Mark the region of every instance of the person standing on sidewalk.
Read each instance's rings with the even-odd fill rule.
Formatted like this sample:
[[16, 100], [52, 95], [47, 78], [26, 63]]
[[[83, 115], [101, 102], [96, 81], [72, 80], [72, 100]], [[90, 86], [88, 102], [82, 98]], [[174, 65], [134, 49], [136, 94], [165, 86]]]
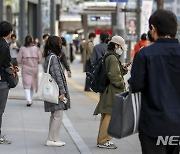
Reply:
[[17, 35], [13, 34], [11, 36], [11, 42], [9, 44], [11, 59], [11, 61], [14, 66], [18, 66], [17, 59], [17, 55], [21, 46], [16, 40], [16, 36]]
[[10, 53], [9, 46], [7, 42], [7, 41], [11, 36], [13, 28], [11, 24], [9, 22], [3, 21], [1, 22], [0, 23], [0, 144], [9, 144], [12, 142], [8, 140], [7, 140], [4, 135], [3, 136], [1, 131], [2, 123], [2, 118], [5, 108], [7, 101], [7, 99], [9, 91], [8, 85], [7, 83], [5, 74], [4, 69], [5, 68], [9, 67], [11, 62], [11, 58]]
[[48, 40], [49, 34], [44, 34], [43, 36], [43, 40], [41, 44], [40, 49], [42, 53], [43, 54], [46, 41]]
[[66, 39], [63, 37], [61, 37], [62, 43], [62, 53], [60, 59], [61, 62], [63, 66], [63, 71], [65, 67], [66, 70], [68, 75], [68, 77], [71, 77], [70, 62], [70, 58], [69, 54], [70, 56], [69, 51], [67, 45], [67, 43]]
[[105, 66], [107, 75], [110, 82], [104, 92], [100, 95], [100, 99], [98, 104], [94, 112], [94, 115], [98, 115], [100, 112], [101, 116], [101, 120], [100, 123], [98, 136], [97, 141], [97, 146], [100, 148], [115, 149], [118, 147], [113, 143], [111, 141], [112, 137], [107, 134], [107, 131], [111, 117], [115, 94], [126, 91], [125, 90], [125, 84], [124, 77], [123, 77], [127, 72], [128, 70], [121, 65], [120, 58], [121, 54], [126, 50], [125, 43], [124, 39], [120, 36], [113, 36], [111, 40], [108, 45], [108, 50], [105, 55], [106, 56], [107, 56], [105, 60]]
[[60, 63], [60, 58], [62, 51], [62, 41], [59, 37], [55, 36], [49, 36], [45, 46], [44, 57], [45, 55], [44, 71], [47, 72], [47, 69], [50, 58], [52, 56], [50, 64], [50, 68], [49, 72], [54, 79], [57, 84], [59, 88], [59, 100], [58, 104], [54, 104], [49, 102], [44, 102], [45, 113], [46, 112], [51, 112], [50, 120], [49, 125], [49, 130], [48, 137], [46, 143], [47, 146], [64, 146], [65, 144], [65, 142], [60, 141], [59, 138], [60, 130], [62, 122], [63, 114], [63, 110], [66, 110], [70, 108], [70, 98], [67, 84], [66, 80], [62, 67]]
[[133, 59], [134, 57], [137, 53], [138, 51], [139, 53], [139, 50], [143, 47], [147, 46], [148, 44], [147, 38], [147, 34], [145, 33], [144, 32], [141, 36], [141, 40], [135, 44], [134, 49], [132, 57], [133, 55]]
[[90, 61], [91, 59], [91, 65], [93, 66], [96, 62], [98, 60], [105, 55], [105, 53], [107, 50], [107, 41], [109, 37], [109, 35], [106, 31], [102, 31], [100, 35], [100, 40], [101, 42], [95, 46], [94, 45], [93, 51], [91, 57]]
[[[88, 72], [89, 71], [91, 67], [91, 63], [90, 59], [92, 54], [94, 45], [93, 43], [96, 36], [95, 33], [90, 33], [89, 36], [89, 40], [87, 43], [86, 41], [84, 46], [83, 53], [83, 68], [84, 72]], [[91, 91], [90, 88], [90, 86], [88, 82], [87, 81], [86, 79], [85, 82], [85, 86], [84, 91]]]
[[34, 91], [37, 91], [38, 85], [38, 65], [41, 61], [42, 57], [42, 55], [38, 47], [34, 46], [33, 42], [33, 38], [29, 35], [27, 35], [25, 39], [25, 43], [23, 47], [21, 47], [17, 57], [17, 60], [19, 64], [22, 64], [22, 71], [21, 69], [23, 85], [26, 97], [27, 102], [27, 106], [29, 107], [31, 106], [33, 101], [32, 99]]
[[[180, 43], [175, 37], [177, 33], [177, 25], [178, 27], [177, 19], [174, 13], [170, 11], [164, 10], [157, 10], [150, 16], [149, 23], [149, 27], [151, 34], [155, 41], [153, 44], [143, 48], [136, 55], [132, 66], [131, 73], [131, 77], [128, 82], [129, 82], [132, 92], [141, 92], [141, 98], [142, 102], [141, 109], [139, 124], [139, 137], [143, 154], [179, 154], [180, 128], [180, 61]], [[160, 145], [157, 139], [162, 138], [169, 141], [167, 144], [160, 142]], [[176, 136], [172, 142], [171, 141], [171, 137]]]

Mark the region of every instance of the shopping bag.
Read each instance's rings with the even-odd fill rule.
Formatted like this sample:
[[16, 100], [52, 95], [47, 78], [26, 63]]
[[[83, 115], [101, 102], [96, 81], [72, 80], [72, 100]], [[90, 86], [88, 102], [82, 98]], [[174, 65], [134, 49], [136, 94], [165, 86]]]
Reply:
[[115, 95], [115, 100], [112, 112], [112, 114], [108, 129], [108, 134], [113, 137], [119, 139], [134, 134], [138, 132], [138, 128], [140, 112], [141, 104], [141, 93], [132, 93], [129, 91], [126, 92], [118, 94]]
[[47, 71], [47, 73], [43, 73], [38, 90], [34, 97], [39, 100], [46, 101], [46, 102], [58, 104], [59, 96], [59, 88], [57, 84], [53, 78], [49, 73], [50, 63], [52, 56], [55, 56], [53, 55], [52, 55], [49, 60]]

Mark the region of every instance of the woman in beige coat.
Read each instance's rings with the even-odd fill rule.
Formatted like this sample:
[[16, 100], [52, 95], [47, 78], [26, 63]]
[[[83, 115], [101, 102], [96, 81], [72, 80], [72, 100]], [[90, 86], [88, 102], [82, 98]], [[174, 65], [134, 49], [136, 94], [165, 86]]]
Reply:
[[38, 82], [38, 65], [41, 61], [42, 57], [41, 53], [37, 47], [33, 45], [33, 39], [29, 34], [25, 39], [25, 43], [23, 47], [21, 47], [19, 52], [17, 58], [18, 63], [22, 65], [22, 72], [21, 70], [22, 76], [23, 86], [24, 88], [27, 101], [27, 106], [29, 106], [29, 108], [32, 104], [32, 100], [33, 92], [37, 90]]

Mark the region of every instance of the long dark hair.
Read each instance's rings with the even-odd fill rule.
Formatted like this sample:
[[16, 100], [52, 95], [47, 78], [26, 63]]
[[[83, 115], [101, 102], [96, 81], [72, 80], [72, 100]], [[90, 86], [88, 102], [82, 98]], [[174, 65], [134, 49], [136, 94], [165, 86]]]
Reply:
[[27, 47], [31, 46], [33, 43], [33, 39], [31, 35], [27, 35], [25, 38], [25, 41], [24, 46]]
[[56, 36], [49, 36], [48, 40], [46, 42], [44, 50], [44, 57], [46, 57], [50, 54], [48, 53], [51, 52], [58, 56], [60, 56], [61, 55], [62, 41], [60, 37]]

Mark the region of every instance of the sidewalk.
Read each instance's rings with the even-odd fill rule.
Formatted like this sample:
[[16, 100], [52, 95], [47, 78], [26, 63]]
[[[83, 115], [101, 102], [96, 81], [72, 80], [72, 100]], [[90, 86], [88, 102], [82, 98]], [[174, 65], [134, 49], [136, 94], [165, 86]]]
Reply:
[[[62, 147], [49, 147], [45, 146], [45, 142], [47, 138], [48, 133], [49, 121], [50, 113], [44, 113], [44, 103], [41, 101], [34, 101], [32, 107], [27, 107], [22, 84], [22, 79], [20, 73], [19, 76], [20, 78], [18, 86], [14, 89], [10, 90], [9, 94], [9, 98], [7, 104], [4, 116], [3, 115], [3, 120], [2, 133], [5, 132], [8, 139], [12, 140], [12, 145], [0, 145], [0, 154], [58, 154], [71, 154], [71, 153], [75, 154], [79, 154], [79, 151], [65, 127], [62, 125], [60, 133], [60, 140], [65, 141], [66, 145]], [[39, 77], [42, 73], [42, 69], [40, 65], [40, 70]], [[63, 122], [64, 120], [66, 118], [63, 118]]]
[[[64, 154], [80, 154], [78, 153], [87, 154], [140, 154], [140, 147], [138, 139], [137, 134], [126, 138], [121, 140], [113, 139], [113, 142], [119, 147], [114, 150], [102, 149], [96, 147], [96, 140], [99, 127], [100, 116], [93, 116], [93, 112], [99, 99], [99, 95], [95, 93], [91, 92], [84, 92], [83, 90], [85, 78], [85, 74], [82, 71], [82, 65], [77, 58], [71, 67], [73, 73], [72, 78], [68, 80], [69, 89], [71, 97], [71, 109], [65, 112], [63, 119], [63, 123], [60, 134], [60, 140], [66, 142], [66, 146], [62, 147], [49, 147], [45, 146], [45, 142], [48, 134], [49, 117], [49, 113], [44, 113], [44, 106], [43, 102], [39, 101], [34, 101], [32, 107], [26, 107], [26, 103], [23, 90], [21, 78], [18, 86], [10, 91], [8, 101], [5, 113], [3, 119], [3, 132], [7, 133], [7, 138], [14, 142], [10, 145], [0, 145], [0, 154]], [[42, 72], [41, 69], [39, 76]]]
[[0, 145], [0, 154], [58, 154], [56, 153], [68, 154], [72, 153], [79, 154], [78, 150], [74, 144], [68, 133], [65, 129], [63, 125], [62, 126], [60, 134], [61, 138], [67, 145], [63, 147], [58, 148], [50, 147], [45, 146], [45, 142], [47, 138], [48, 131], [49, 117], [49, 113], [45, 113], [44, 111], [43, 104], [42, 102], [34, 102], [34, 103], [31, 108], [26, 107], [26, 101], [22, 100], [13, 100], [9, 99], [7, 104], [6, 111], [4, 115], [3, 124], [3, 131], [5, 131], [8, 139], [12, 140], [13, 143], [10, 145]]

